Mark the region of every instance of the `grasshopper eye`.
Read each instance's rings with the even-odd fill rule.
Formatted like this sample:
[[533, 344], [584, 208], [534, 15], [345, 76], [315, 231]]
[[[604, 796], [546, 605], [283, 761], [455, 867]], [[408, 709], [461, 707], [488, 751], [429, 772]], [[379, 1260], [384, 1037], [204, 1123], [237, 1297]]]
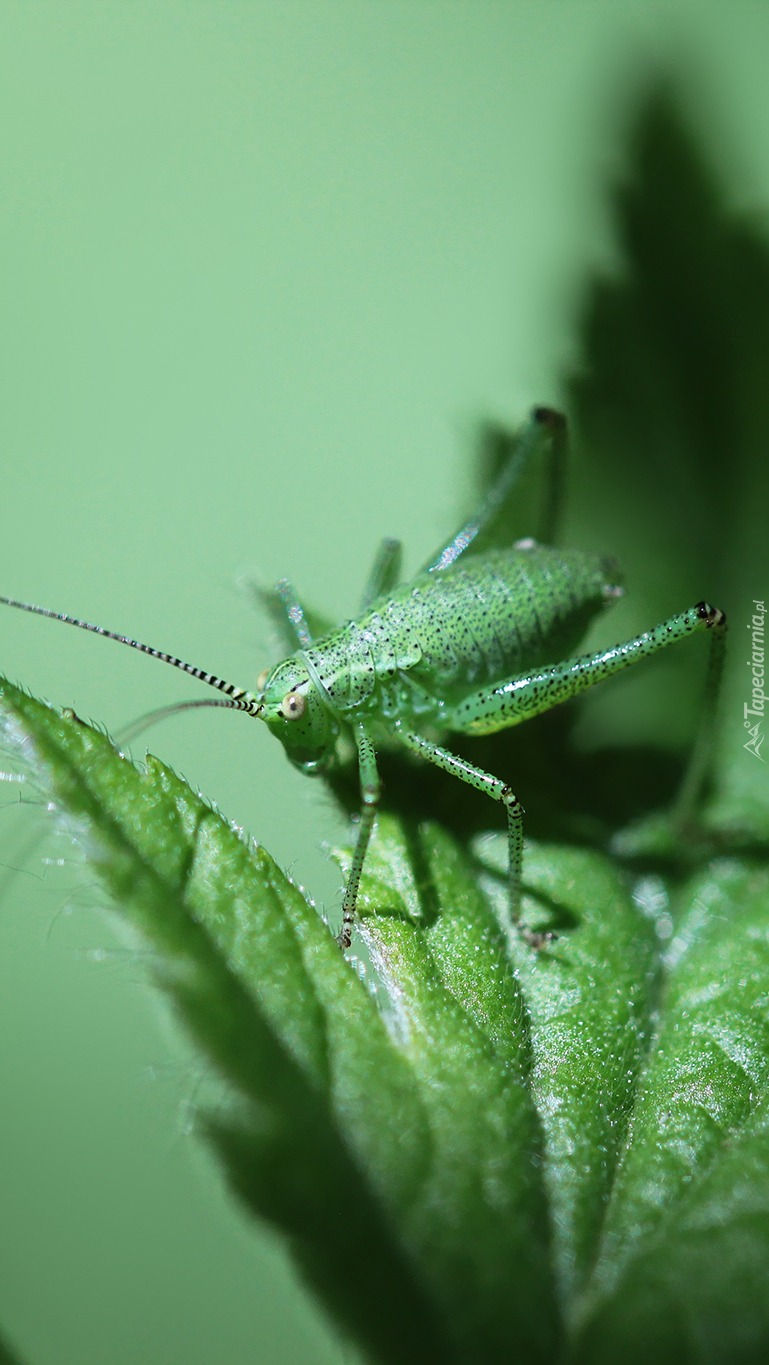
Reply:
[[305, 698], [301, 693], [291, 691], [284, 698], [281, 704], [280, 710], [283, 717], [288, 720], [292, 720], [300, 718], [304, 714], [306, 703]]
[[264, 669], [259, 675], [256, 681], [256, 687], [258, 692], [263, 692], [265, 686], [269, 675], [270, 669]]

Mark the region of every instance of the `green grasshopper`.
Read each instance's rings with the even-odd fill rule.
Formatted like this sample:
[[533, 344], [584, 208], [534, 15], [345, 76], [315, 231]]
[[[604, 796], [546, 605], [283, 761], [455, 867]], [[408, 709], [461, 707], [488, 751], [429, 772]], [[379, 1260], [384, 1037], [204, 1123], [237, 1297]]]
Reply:
[[503, 804], [507, 812], [510, 916], [526, 941], [536, 948], [552, 936], [529, 930], [520, 923], [523, 832], [521, 803], [507, 783], [465, 760], [438, 742], [443, 734], [487, 735], [512, 726], [549, 709], [696, 631], [711, 631], [711, 648], [700, 731], [673, 814], [680, 827], [690, 818], [706, 776], [724, 651], [726, 620], [722, 612], [703, 601], [629, 641], [591, 655], [574, 654], [592, 619], [622, 593], [614, 562], [601, 556], [524, 539], [505, 549], [479, 550], [484, 535], [535, 456], [549, 456], [549, 497], [544, 525], [552, 539], [559, 506], [566, 438], [564, 418], [549, 408], [537, 408], [519, 435], [511, 456], [480, 509], [410, 582], [398, 585], [401, 547], [397, 541], [385, 540], [375, 560], [357, 617], [313, 640], [305, 609], [286, 580], [276, 590], [298, 649], [259, 677], [252, 693], [168, 654], [85, 621], [1, 596], [0, 602], [99, 633], [166, 662], [225, 694], [225, 699], [201, 703], [236, 708], [266, 723], [296, 767], [310, 776], [328, 772], [337, 758], [340, 736], [352, 734], [357, 751], [362, 802], [355, 847], [343, 899], [340, 947], [350, 947], [360, 880], [380, 797], [377, 745], [394, 742]]

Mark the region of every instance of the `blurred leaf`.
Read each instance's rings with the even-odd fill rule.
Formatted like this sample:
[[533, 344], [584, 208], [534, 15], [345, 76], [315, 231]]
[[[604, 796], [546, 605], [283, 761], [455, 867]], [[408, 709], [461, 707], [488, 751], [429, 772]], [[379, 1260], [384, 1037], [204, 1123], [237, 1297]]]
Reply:
[[[759, 764], [743, 750], [743, 702], [748, 697], [744, 639], [755, 599], [765, 598], [769, 567], [766, 509], [769, 503], [769, 255], [764, 229], [731, 207], [671, 84], [659, 83], [645, 99], [630, 136], [626, 167], [612, 190], [611, 207], [619, 259], [616, 276], [595, 278], [585, 293], [580, 326], [580, 361], [568, 385], [580, 449], [571, 505], [570, 540], [617, 554], [627, 574], [628, 596], [604, 628], [615, 639], [631, 635], [704, 598], [725, 609], [731, 624], [731, 658], [724, 695], [719, 798], [713, 822], [765, 842], [769, 836], [767, 803], [753, 798]], [[614, 741], [651, 736], [679, 745], [691, 739], [702, 678], [701, 651], [684, 647], [617, 688], [592, 706], [604, 716], [592, 732]]]
[[4, 1337], [0, 1337], [0, 1365], [23, 1365], [22, 1359], [17, 1352], [13, 1351]]
[[745, 578], [758, 582], [753, 552], [759, 549], [766, 564], [765, 536], [745, 542], [746, 529], [760, 530], [762, 489], [766, 491], [769, 403], [766, 376], [769, 353], [769, 255], [763, 233], [729, 206], [672, 91], [661, 85], [647, 101], [631, 135], [627, 169], [612, 193], [612, 210], [622, 269], [617, 279], [595, 279], [587, 293], [581, 324], [583, 361], [572, 385], [572, 399], [591, 484], [591, 500], [600, 514], [609, 509], [608, 531], [618, 513], [633, 532], [630, 551], [620, 543], [612, 547], [637, 556], [647, 572], [654, 565], [657, 591], [671, 572], [711, 600], [730, 601]]

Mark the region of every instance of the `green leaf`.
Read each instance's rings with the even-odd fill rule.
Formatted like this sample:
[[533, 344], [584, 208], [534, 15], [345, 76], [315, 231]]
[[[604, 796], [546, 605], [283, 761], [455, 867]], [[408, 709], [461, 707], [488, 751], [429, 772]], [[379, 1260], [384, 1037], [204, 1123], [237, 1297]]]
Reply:
[[[555, 1234], [555, 1257], [563, 1303], [568, 1314], [593, 1265], [609, 1193], [626, 1136], [641, 1065], [649, 1040], [650, 998], [655, 978], [654, 929], [632, 901], [618, 873], [604, 857], [588, 851], [526, 845], [524, 918], [539, 927], [550, 922], [569, 930], [541, 954], [532, 954], [517, 935], [511, 936], [510, 950], [530, 1013], [533, 1061], [530, 1087], [544, 1127], [547, 1185]], [[501, 873], [506, 869], [506, 839], [490, 835], [478, 845], [482, 858]], [[502, 915], [507, 894], [502, 877], [488, 885]]]
[[224, 820], [163, 765], [150, 758], [145, 772], [116, 753], [105, 736], [71, 715], [61, 716], [5, 682], [0, 689], [8, 739], [27, 756], [48, 799], [61, 810], [123, 914], [152, 944], [159, 958], [154, 973], [192, 1033], [234, 1090], [231, 1111], [205, 1120], [235, 1187], [253, 1210], [283, 1228], [302, 1271], [340, 1321], [377, 1360], [493, 1361], [510, 1340], [519, 1340], [524, 1360], [548, 1360], [558, 1331], [548, 1256], [549, 1231], [541, 1179], [539, 1127], [524, 1080], [528, 1056], [525, 1014], [495, 925], [474, 887], [448, 842], [430, 857], [440, 861], [430, 941], [401, 918], [377, 920], [393, 972], [410, 973], [414, 1003], [410, 1015], [385, 1019], [315, 912], [261, 849], [250, 848]]
[[150, 759], [145, 773], [117, 754], [104, 735], [71, 716], [60, 716], [6, 682], [0, 688], [7, 739], [25, 754], [48, 798], [63, 812], [115, 902], [158, 953], [155, 975], [190, 1031], [232, 1087], [235, 1096], [229, 1117], [208, 1118], [207, 1128], [222, 1153], [233, 1183], [254, 1210], [278, 1223], [289, 1236], [296, 1261], [348, 1330], [364, 1342], [373, 1359], [450, 1360], [444, 1329], [414, 1267], [414, 1252], [393, 1226], [399, 1214], [412, 1207], [431, 1148], [416, 1086], [386, 1034], [372, 999], [344, 961], [323, 923], [262, 850], [251, 850], [225, 821], [164, 766]]
[[769, 1015], [769, 871], [724, 861], [696, 877], [682, 895], [676, 932], [667, 953], [667, 976], [657, 1032], [633, 1116], [628, 1145], [613, 1191], [592, 1286], [583, 1314], [587, 1321], [579, 1359], [592, 1362], [615, 1360], [765, 1360], [769, 1329]]
[[466, 1352], [472, 1347], [479, 1360], [494, 1360], [516, 1339], [524, 1359], [547, 1359], [554, 1344], [554, 1309], [549, 1256], [549, 1229], [541, 1179], [542, 1139], [536, 1112], [526, 1085], [530, 1062], [527, 1012], [506, 953], [504, 938], [455, 845], [434, 825], [405, 829], [398, 822], [382, 819], [363, 888], [362, 932], [385, 992], [392, 1033], [415, 1074], [432, 1135], [434, 1152], [419, 1211], [429, 1273], [445, 1300], [445, 1313], [458, 1317]]

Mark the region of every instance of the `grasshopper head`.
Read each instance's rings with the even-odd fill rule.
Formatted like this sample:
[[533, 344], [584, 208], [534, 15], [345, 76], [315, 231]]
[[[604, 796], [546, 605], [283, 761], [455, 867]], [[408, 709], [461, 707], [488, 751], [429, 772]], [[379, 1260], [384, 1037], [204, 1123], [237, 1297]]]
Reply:
[[307, 774], [319, 773], [328, 765], [333, 753], [337, 727], [304, 664], [299, 659], [289, 658], [262, 674], [258, 680], [260, 717], [283, 745], [291, 762]]

